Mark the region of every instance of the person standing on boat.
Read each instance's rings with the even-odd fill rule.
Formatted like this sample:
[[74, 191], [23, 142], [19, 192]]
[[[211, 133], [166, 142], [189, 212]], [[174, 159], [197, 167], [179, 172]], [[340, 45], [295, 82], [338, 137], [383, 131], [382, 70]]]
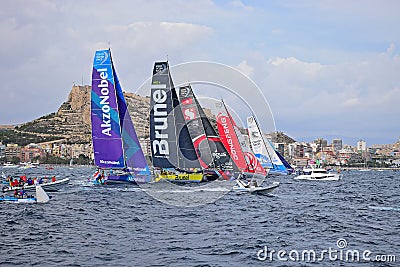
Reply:
[[13, 183], [12, 184], [13, 187], [18, 187], [19, 183], [17, 179], [14, 179]]
[[255, 180], [253, 180], [253, 183], [254, 187], [258, 187], [257, 181]]
[[104, 184], [105, 176], [104, 171], [104, 169], [99, 177], [99, 182], [100, 184]]
[[26, 183], [27, 182], [27, 178], [26, 175], [22, 175], [21, 177], [20, 175], [20, 180], [21, 178], [23, 182]]
[[26, 193], [24, 189], [22, 188], [19, 192], [20, 198], [24, 198], [24, 195], [26, 195]]
[[54, 176], [52, 176], [52, 182], [55, 182], [56, 181], [56, 177]]

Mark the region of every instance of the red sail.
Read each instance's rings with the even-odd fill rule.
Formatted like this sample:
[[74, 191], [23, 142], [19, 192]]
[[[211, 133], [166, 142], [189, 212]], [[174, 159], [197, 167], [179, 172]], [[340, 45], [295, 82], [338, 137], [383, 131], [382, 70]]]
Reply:
[[217, 117], [217, 123], [221, 141], [240, 170], [242, 172], [247, 172], [259, 174], [266, 176], [267, 174], [265, 170], [250, 149], [246, 143], [238, 127], [222, 102], [222, 103], [217, 104], [217, 109], [218, 107], [220, 111]]
[[217, 116], [218, 132], [219, 130], [220, 138], [231, 157], [234, 161], [238, 167], [241, 172], [247, 171], [247, 164], [238, 139], [230, 119], [229, 117], [220, 112]]

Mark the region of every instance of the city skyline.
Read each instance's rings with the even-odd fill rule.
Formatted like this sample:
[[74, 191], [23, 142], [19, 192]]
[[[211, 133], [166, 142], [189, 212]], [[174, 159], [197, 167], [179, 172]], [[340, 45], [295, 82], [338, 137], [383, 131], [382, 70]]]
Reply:
[[199, 2], [177, 1], [155, 1], [149, 4], [142, 1], [100, 1], [95, 5], [90, 2], [61, 2], [44, 0], [23, 2], [4, 1], [0, 15], [0, 33], [3, 37], [0, 51], [2, 58], [0, 68], [4, 76], [0, 90], [2, 97], [0, 124], [20, 124], [56, 111], [67, 98], [72, 84], [90, 84], [93, 55], [95, 50], [111, 47], [119, 76], [125, 91], [134, 93], [149, 77], [154, 61], [169, 59], [171, 65], [200, 60], [217, 62], [239, 69], [256, 83], [268, 101], [275, 119], [276, 129], [262, 129], [281, 131], [299, 141], [309, 141], [321, 137], [330, 141], [334, 138], [340, 138], [351, 146], [361, 138], [369, 144], [387, 144], [397, 142], [400, 136], [400, 126], [397, 121], [400, 114], [400, 78], [397, 73], [400, 66], [399, 39], [395, 26], [400, 22], [397, 12], [400, 6], [399, 1], [266, 1], [203, 1]]

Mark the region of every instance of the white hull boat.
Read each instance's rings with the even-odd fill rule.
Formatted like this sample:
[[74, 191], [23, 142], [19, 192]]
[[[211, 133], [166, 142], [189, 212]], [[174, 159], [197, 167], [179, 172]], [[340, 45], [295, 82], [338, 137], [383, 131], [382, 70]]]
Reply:
[[233, 191], [238, 192], [245, 192], [259, 194], [266, 194], [270, 193], [278, 187], [280, 183], [278, 182], [273, 182], [271, 185], [267, 186], [261, 186], [255, 185], [251, 183], [241, 180], [237, 180], [235, 186], [233, 186]]
[[0, 202], [17, 203], [27, 204], [40, 203], [46, 203], [48, 202], [50, 198], [40, 185], [36, 185], [35, 188], [36, 196], [34, 197], [22, 197], [4, 196], [0, 197]]
[[[65, 178], [61, 180], [57, 180], [54, 182], [49, 182], [40, 184], [41, 187], [47, 191], [50, 192], [58, 191], [59, 190], [69, 183], [70, 179], [69, 178]], [[5, 192], [12, 191], [16, 189], [18, 190], [23, 189], [28, 192], [32, 192], [35, 190], [36, 186], [37, 185], [23, 185], [25, 186], [11, 187], [9, 186], [3, 187], [2, 191]]]
[[293, 178], [296, 180], [304, 180], [323, 181], [337, 181], [341, 179], [341, 175], [337, 173], [333, 173], [329, 172], [325, 169], [321, 168], [304, 168], [301, 174]]
[[20, 165], [16, 165], [11, 163], [6, 163], [3, 165], [3, 169], [8, 168], [18, 168], [19, 166]]

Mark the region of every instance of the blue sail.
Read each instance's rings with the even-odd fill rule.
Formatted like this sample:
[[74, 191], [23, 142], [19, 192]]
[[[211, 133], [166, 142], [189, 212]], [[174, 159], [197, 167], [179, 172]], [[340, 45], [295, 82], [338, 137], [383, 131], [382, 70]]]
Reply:
[[91, 106], [92, 139], [95, 162], [96, 166], [103, 168], [122, 168], [126, 166], [123, 157], [123, 152], [120, 121], [116, 94], [113, 68], [109, 50], [101, 50], [96, 51], [93, 63], [92, 78]]
[[150, 171], [141, 147], [133, 124], [131, 119], [123, 92], [118, 78], [114, 68], [113, 69], [115, 82], [115, 86], [117, 95], [117, 100], [122, 133], [121, 132], [122, 137], [124, 153], [124, 158], [126, 166], [129, 171], [134, 173], [134, 178], [135, 182], [150, 182]]
[[[291, 167], [283, 158], [270, 142], [269, 140], [263, 137], [260, 129], [257, 122], [254, 117], [248, 117], [247, 120], [249, 137], [252, 148], [255, 155], [258, 159], [263, 167], [269, 169], [269, 175], [277, 174], [282, 175], [286, 175], [290, 173]], [[289, 171], [287, 166], [290, 167]]]
[[279, 152], [280, 151], [276, 151], [276, 153], [282, 162], [286, 169], [289, 175], [290, 174], [294, 172], [294, 170], [292, 166], [291, 166]]

